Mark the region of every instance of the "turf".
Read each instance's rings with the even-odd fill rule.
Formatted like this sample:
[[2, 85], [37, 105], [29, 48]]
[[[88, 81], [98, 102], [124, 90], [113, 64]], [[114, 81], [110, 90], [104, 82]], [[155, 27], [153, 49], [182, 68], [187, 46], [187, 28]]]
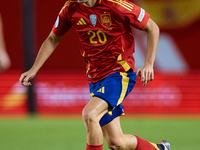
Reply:
[[[84, 125], [81, 119], [60, 119], [50, 120], [34, 118], [28, 118], [30, 119], [18, 120], [0, 120], [0, 149], [3, 150], [61, 150], [84, 150], [86, 143], [86, 133]], [[124, 133], [128, 133], [135, 134], [139, 136], [152, 142], [158, 142], [162, 139], [168, 140], [172, 145], [172, 150], [189, 150], [199, 149], [200, 129], [200, 120], [190, 119], [185, 120], [183, 119], [166, 119], [168, 120], [162, 119], [122, 119], [121, 123]], [[105, 143], [104, 145], [104, 150], [108, 150]]]

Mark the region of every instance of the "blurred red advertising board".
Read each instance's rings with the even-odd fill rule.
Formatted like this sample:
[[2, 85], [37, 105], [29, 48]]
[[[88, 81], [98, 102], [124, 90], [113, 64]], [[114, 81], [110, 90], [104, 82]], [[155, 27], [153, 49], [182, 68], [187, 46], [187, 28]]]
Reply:
[[28, 105], [27, 100], [28, 102], [27, 88], [22, 86], [19, 82], [18, 82], [21, 71], [8, 71], [0, 75], [0, 114], [7, 113], [15, 113], [13, 114], [20, 113], [27, 113], [28, 111]]
[[[123, 103], [125, 107], [125, 112], [140, 113], [200, 113], [200, 72], [190, 72], [183, 74], [178, 73], [176, 74], [166, 74], [156, 73], [155, 78], [153, 82], [148, 83], [147, 87], [143, 87], [143, 86], [139, 79], [137, 79], [137, 83], [132, 92], [131, 92]], [[36, 85], [35, 90], [37, 105], [37, 111], [40, 113], [56, 113], [81, 112], [83, 108], [90, 99], [90, 95], [87, 80], [84, 73], [75, 74], [71, 73], [61, 73], [63, 74], [47, 73], [47, 72], [39, 75], [35, 84]]]
[[[137, 77], [137, 82], [133, 90], [127, 97], [123, 104], [125, 107], [125, 112], [132, 113], [187, 113], [191, 114], [196, 113], [200, 113], [200, 71], [192, 71], [185, 73], [179, 73], [173, 74], [157, 72], [155, 74], [155, 78], [153, 82], [149, 82], [147, 86], [143, 88], [143, 85]], [[62, 71], [41, 71], [36, 77], [33, 83], [35, 96], [36, 112], [39, 113], [53, 113], [57, 114], [62, 113], [81, 113], [82, 109], [87, 103], [90, 99], [90, 96], [88, 84], [84, 71], [70, 71], [66, 72]], [[0, 75], [0, 114], [7, 113], [28, 113], [27, 97], [27, 88], [22, 86], [18, 81], [20, 73], [15, 71], [9, 71]]]

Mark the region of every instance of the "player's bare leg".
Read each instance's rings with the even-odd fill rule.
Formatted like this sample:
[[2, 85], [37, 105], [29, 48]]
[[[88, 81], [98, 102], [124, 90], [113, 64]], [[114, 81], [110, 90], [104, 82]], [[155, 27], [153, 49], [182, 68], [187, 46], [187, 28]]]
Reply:
[[120, 117], [118, 117], [114, 119], [114, 120], [107, 124], [102, 127], [104, 137], [106, 141], [108, 148], [115, 150], [125, 150], [123, 149], [130, 150], [135, 150], [135, 149], [137, 145], [137, 140], [135, 136], [133, 135], [127, 134], [123, 134], [120, 123]]
[[[114, 120], [107, 124], [102, 127], [103, 134], [106, 141], [108, 147], [113, 150], [170, 150], [170, 145], [164, 145], [160, 146], [160, 148], [155, 144], [140, 138], [140, 137], [134, 135], [128, 134], [123, 134], [120, 123], [120, 117], [118, 117], [114, 119]], [[165, 143], [169, 144], [168, 142]]]
[[99, 124], [99, 121], [102, 117], [108, 110], [108, 104], [103, 100], [97, 97], [93, 97], [88, 103], [83, 110], [82, 115], [83, 120], [85, 124], [87, 132], [87, 144], [90, 145], [102, 145], [103, 143], [103, 135], [102, 130]]

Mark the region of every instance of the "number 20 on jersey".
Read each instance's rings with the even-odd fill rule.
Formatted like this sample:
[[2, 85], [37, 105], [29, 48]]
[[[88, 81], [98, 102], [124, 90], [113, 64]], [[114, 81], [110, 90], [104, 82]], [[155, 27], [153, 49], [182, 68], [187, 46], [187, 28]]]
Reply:
[[[86, 33], [91, 37], [89, 38], [90, 44], [97, 44], [98, 42], [102, 44], [105, 44], [107, 42], [107, 38], [105, 33], [103, 31], [99, 30], [95, 32], [90, 30]], [[95, 37], [97, 37], [97, 40], [95, 40]]]

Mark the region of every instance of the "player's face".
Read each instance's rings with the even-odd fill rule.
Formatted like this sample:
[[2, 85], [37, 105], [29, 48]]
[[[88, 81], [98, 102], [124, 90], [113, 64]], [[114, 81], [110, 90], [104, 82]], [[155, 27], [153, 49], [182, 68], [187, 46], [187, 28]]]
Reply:
[[79, 3], [87, 3], [89, 1], [87, 0], [78, 0]]
[[78, 3], [82, 3], [84, 5], [88, 7], [92, 7], [96, 4], [97, 0], [78, 0]]

